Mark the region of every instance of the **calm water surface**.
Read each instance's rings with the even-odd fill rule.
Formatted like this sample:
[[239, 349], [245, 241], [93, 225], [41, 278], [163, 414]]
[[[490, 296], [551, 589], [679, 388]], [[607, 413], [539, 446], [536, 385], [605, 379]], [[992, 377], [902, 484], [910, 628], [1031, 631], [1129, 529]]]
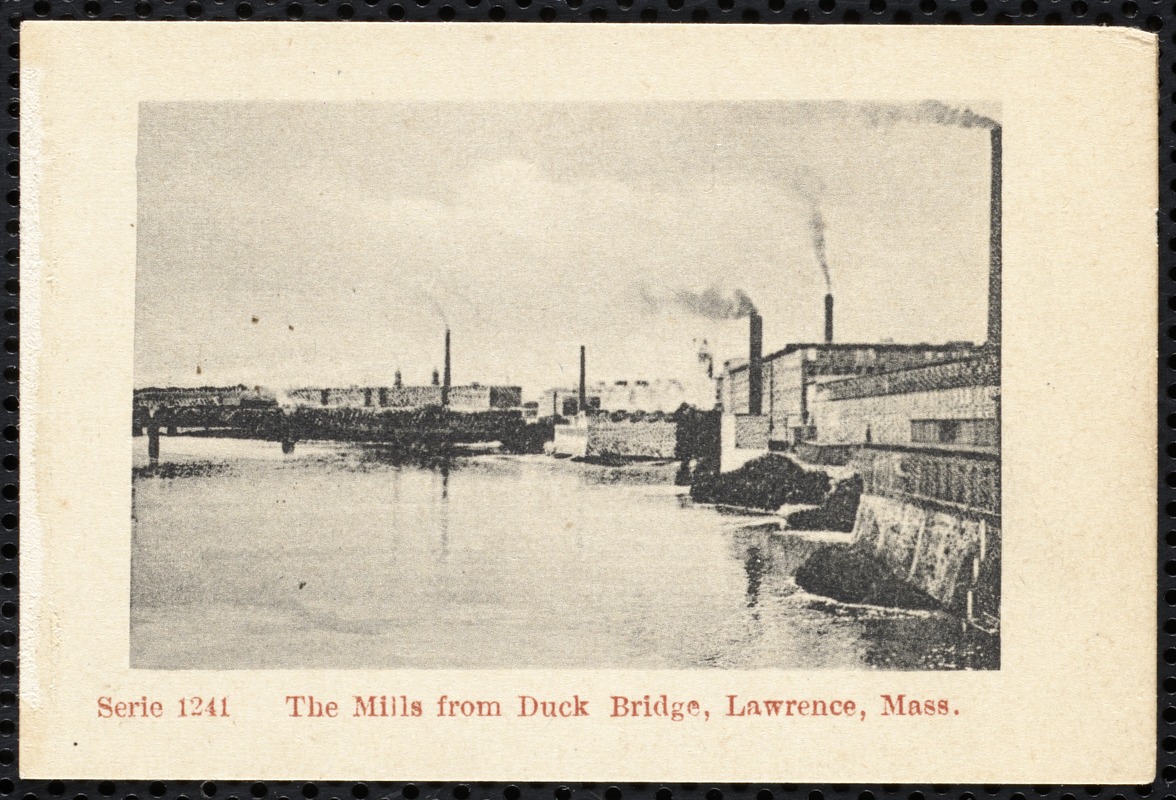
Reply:
[[612, 469], [535, 456], [487, 455], [455, 459], [447, 468], [389, 464], [375, 447], [304, 443], [289, 457], [275, 443], [187, 437], [163, 438], [163, 474], [146, 474], [146, 440], [135, 440], [131, 605], [131, 658], [133, 667], [194, 669], [269, 668], [666, 668], [721, 667], [943, 669], [996, 666], [985, 641], [972, 641], [946, 616], [845, 606], [800, 592], [791, 575], [810, 553], [839, 535], [779, 533], [768, 518], [725, 514], [690, 503], [672, 483], [673, 466]]

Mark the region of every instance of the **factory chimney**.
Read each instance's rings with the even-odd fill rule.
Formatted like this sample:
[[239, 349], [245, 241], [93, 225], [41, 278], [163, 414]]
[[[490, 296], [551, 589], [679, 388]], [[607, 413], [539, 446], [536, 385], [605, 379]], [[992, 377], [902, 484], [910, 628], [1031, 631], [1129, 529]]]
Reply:
[[832, 344], [833, 340], [833, 317], [834, 299], [832, 293], [827, 293], [824, 298], [825, 308], [825, 331], [824, 335], [826, 344]]
[[1002, 206], [1002, 129], [996, 125], [990, 132], [991, 140], [991, 184], [990, 207], [990, 262], [988, 296], [987, 344], [992, 347], [999, 348], [1001, 343], [1001, 293], [1002, 271], [1002, 233], [1001, 228]]
[[443, 376], [443, 381], [441, 391], [441, 402], [443, 407], [449, 406], [449, 395], [451, 384], [451, 349], [450, 330], [446, 327], [445, 336], [445, 346]]
[[762, 415], [762, 396], [763, 392], [762, 381], [762, 318], [758, 313], [752, 312], [749, 316], [749, 353], [748, 376], [748, 413], [752, 415]]
[[586, 410], [587, 402], [586, 377], [586, 349], [584, 345], [580, 345], [580, 352], [579, 388], [578, 401], [578, 409], [582, 412]]

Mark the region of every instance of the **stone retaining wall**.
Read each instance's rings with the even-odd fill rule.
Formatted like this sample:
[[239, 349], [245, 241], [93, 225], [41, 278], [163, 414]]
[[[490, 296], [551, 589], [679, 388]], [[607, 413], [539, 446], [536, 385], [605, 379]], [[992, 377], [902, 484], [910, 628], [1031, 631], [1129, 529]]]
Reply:
[[553, 445], [554, 453], [579, 457], [604, 457], [666, 459], [675, 458], [677, 446], [677, 423], [666, 421], [649, 421], [645, 420], [613, 422], [606, 417], [580, 417], [565, 425], [556, 425]]
[[895, 574], [939, 602], [944, 608], [972, 620], [993, 623], [999, 618], [1001, 533], [999, 521], [911, 500], [866, 494], [861, 497], [854, 532], [854, 545], [873, 555]]

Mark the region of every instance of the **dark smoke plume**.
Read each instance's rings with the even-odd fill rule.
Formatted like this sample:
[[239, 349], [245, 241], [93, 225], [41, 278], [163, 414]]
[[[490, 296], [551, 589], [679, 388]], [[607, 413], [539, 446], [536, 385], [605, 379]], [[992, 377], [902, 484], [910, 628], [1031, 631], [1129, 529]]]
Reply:
[[[901, 105], [867, 104], [859, 107], [870, 123], [876, 126], [899, 123], [920, 123], [952, 127], [992, 130], [1000, 127], [999, 122], [965, 108], [958, 108], [939, 101], [928, 100], [917, 103]], [[826, 251], [825, 229], [826, 225], [817, 200], [824, 191], [823, 182], [811, 176], [799, 175], [794, 181], [795, 191], [812, 205], [812, 211], [809, 222], [815, 254], [823, 277], [827, 293], [832, 293], [831, 278]]]
[[810, 221], [810, 227], [812, 232], [815, 255], [823, 276], [827, 293], [832, 293], [830, 272], [826, 253], [825, 230], [826, 225], [820, 209], [814, 205]]
[[965, 108], [956, 108], [940, 101], [928, 100], [909, 105], [870, 105], [864, 109], [868, 119], [875, 125], [903, 122], [913, 122], [963, 128], [976, 128], [990, 130], [1000, 127], [999, 122]]
[[825, 234], [826, 224], [820, 208], [819, 199], [824, 192], [824, 182], [811, 174], [798, 174], [793, 181], [793, 190], [811, 206], [809, 225], [815, 256], [821, 271], [827, 293], [831, 293], [831, 276], [827, 259]]
[[668, 306], [682, 308], [696, 315], [713, 320], [731, 320], [745, 317], [756, 312], [756, 307], [748, 294], [741, 289], [725, 291], [713, 285], [700, 292], [695, 292], [685, 289], [672, 290], [663, 294], [654, 292], [647, 286], [641, 286], [640, 295], [645, 304], [652, 310], [658, 310]]
[[700, 293], [683, 290], [676, 291], [675, 296], [680, 304], [698, 315], [717, 320], [737, 319], [756, 313], [756, 307], [747, 293], [737, 288], [727, 294], [712, 286]]

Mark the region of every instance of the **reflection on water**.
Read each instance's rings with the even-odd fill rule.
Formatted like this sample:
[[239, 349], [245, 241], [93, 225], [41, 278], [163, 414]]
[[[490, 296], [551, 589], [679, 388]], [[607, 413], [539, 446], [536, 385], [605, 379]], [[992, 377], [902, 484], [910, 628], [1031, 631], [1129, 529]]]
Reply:
[[[672, 483], [676, 464], [604, 468], [535, 456], [476, 456], [422, 466], [403, 466], [364, 446], [300, 443], [294, 455], [282, 456], [279, 444], [181, 437], [163, 441], [165, 462], [216, 469], [172, 467], [162, 477], [140, 469], [134, 477], [131, 658], [133, 666], [148, 668], [600, 668], [656, 668], [725, 667], [945, 669], [997, 666], [988, 640], [971, 641], [951, 617], [840, 605], [800, 591], [791, 576], [830, 536], [784, 534], [770, 517], [727, 514], [692, 505]], [[135, 463], [146, 464], [145, 444]]]
[[760, 548], [754, 544], [747, 547], [744, 567], [747, 574], [747, 608], [755, 608], [758, 603], [759, 590], [762, 578], [764, 561]]

